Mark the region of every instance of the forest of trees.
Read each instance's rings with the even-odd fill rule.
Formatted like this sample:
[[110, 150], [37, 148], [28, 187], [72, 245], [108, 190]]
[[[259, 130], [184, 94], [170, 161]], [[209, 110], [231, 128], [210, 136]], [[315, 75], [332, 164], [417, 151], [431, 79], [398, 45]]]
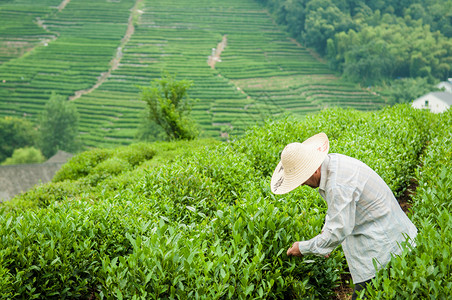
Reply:
[[327, 60], [331, 68], [351, 79], [368, 85], [386, 83], [399, 78], [424, 78], [431, 82], [448, 79], [452, 74], [452, 0], [256, 0], [267, 6], [274, 15], [278, 23], [286, 27], [288, 32], [307, 47], [312, 48]]

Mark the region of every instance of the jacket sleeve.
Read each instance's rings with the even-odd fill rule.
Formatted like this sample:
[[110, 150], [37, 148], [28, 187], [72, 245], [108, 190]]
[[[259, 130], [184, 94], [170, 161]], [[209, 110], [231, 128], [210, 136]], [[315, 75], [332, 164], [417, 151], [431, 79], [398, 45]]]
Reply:
[[328, 194], [326, 201], [328, 205], [327, 214], [325, 218], [325, 222], [322, 233], [309, 240], [299, 242], [299, 250], [304, 255], [312, 254], [321, 256], [325, 256], [335, 249], [346, 237], [352, 233], [355, 225], [355, 219], [356, 203], [359, 198], [359, 194], [356, 189], [348, 186], [336, 186], [336, 188]]

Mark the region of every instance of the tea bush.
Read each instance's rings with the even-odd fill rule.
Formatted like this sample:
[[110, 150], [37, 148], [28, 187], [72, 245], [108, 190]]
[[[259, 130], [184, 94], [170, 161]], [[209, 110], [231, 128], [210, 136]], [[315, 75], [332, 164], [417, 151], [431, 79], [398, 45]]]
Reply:
[[[306, 226], [306, 221], [301, 219], [292, 219], [275, 205], [267, 203], [261, 197], [254, 205], [230, 206], [216, 212], [213, 220], [205, 219], [189, 226], [181, 224], [174, 225], [161, 219], [151, 236], [128, 236], [134, 248], [133, 253], [127, 256], [114, 259], [107, 258], [103, 262], [104, 273], [101, 277], [104, 283], [100, 296], [113, 299], [117, 297], [132, 298], [135, 294], [148, 298], [188, 298], [197, 297], [210, 299], [227, 298], [247, 298], [251, 297], [270, 298], [282, 298], [292, 289], [295, 282], [301, 287], [304, 295], [315, 295], [321, 297], [332, 293], [330, 287], [337, 278], [337, 272], [334, 268], [334, 262], [321, 259], [316, 262], [324, 268], [318, 268], [313, 261], [298, 265], [295, 260], [287, 259], [284, 252], [284, 246], [296, 237], [295, 226]], [[285, 279], [286, 276], [306, 279], [305, 280]], [[306, 273], [312, 275], [312, 281], [304, 277]], [[121, 285], [121, 282], [132, 282], [136, 284]], [[316, 282], [314, 278], [320, 279], [324, 282]]]
[[2, 224], [1, 233], [2, 265], [7, 265], [12, 277], [10, 288], [12, 288], [14, 297], [34, 299], [44, 297], [74, 297], [86, 294], [91, 284], [96, 266], [96, 248], [92, 241], [93, 229], [90, 223], [85, 223], [86, 217], [78, 211], [66, 209], [64, 213], [57, 209], [48, 208], [37, 211], [27, 211], [17, 217], [9, 217], [1, 216]]
[[[375, 112], [360, 112], [353, 110], [331, 109], [299, 119], [288, 117], [249, 130], [245, 137], [226, 143], [213, 143], [209, 141], [146, 144], [107, 150], [92, 150], [79, 154], [64, 166], [51, 183], [34, 189], [0, 207], [0, 297], [16, 299], [29, 298], [166, 299], [250, 299], [322, 299], [333, 298], [341, 277], [347, 270], [344, 255], [339, 247], [329, 258], [307, 256], [300, 258], [286, 257], [286, 250], [294, 241], [309, 239], [321, 232], [327, 206], [317, 192], [309, 188], [299, 188], [286, 195], [272, 195], [268, 181], [286, 143], [302, 140], [323, 130], [330, 136], [331, 152], [344, 153], [362, 160], [377, 170], [395, 193], [401, 193], [415, 176], [419, 183], [411, 216], [420, 230], [416, 248], [391, 261], [391, 267], [380, 272], [375, 281], [376, 289], [367, 291], [370, 297], [378, 299], [396, 297], [402, 298], [412, 293], [423, 298], [434, 293], [439, 299], [448, 292], [450, 278], [450, 249], [444, 245], [450, 245], [450, 204], [442, 198], [450, 192], [450, 135], [429, 132], [435, 123], [450, 128], [451, 124], [444, 114], [441, 120], [427, 112], [415, 110], [407, 106], [398, 106]], [[445, 168], [439, 176], [436, 162]]]
[[16, 210], [20, 211], [25, 209], [38, 208], [42, 208], [57, 201], [62, 201], [76, 197], [78, 198], [93, 192], [93, 187], [92, 187], [84, 182], [78, 181], [71, 181], [67, 180], [67, 181], [53, 183], [42, 185], [38, 185], [34, 188], [24, 193], [17, 196], [9, 201], [4, 203], [5, 207], [12, 210]]
[[400, 105], [395, 107], [374, 112], [360, 112], [348, 109], [329, 109], [309, 116], [302, 120], [288, 117], [281, 122], [268, 122], [262, 127], [256, 127], [249, 131], [245, 137], [237, 142], [238, 150], [248, 154], [254, 162], [255, 169], [260, 171], [266, 176], [271, 175], [274, 167], [279, 160], [280, 153], [286, 144], [293, 142], [301, 142], [307, 138], [319, 132], [324, 132], [329, 136], [331, 148], [330, 152], [339, 152], [360, 159], [376, 171], [386, 182], [397, 195], [401, 194], [409, 183], [410, 179], [414, 174], [418, 159], [429, 135], [429, 127], [431, 116], [428, 112], [414, 110], [407, 105]]
[[436, 121], [436, 126], [431, 126], [432, 138], [426, 148], [416, 172], [416, 179], [418, 183], [415, 193], [411, 210], [412, 218], [418, 228], [419, 232], [416, 242], [418, 247], [411, 249], [406, 249], [402, 256], [393, 258], [388, 269], [381, 271], [376, 278], [374, 284], [378, 289], [369, 289], [368, 293], [371, 299], [428, 299], [450, 299], [452, 295], [452, 252], [450, 248], [452, 237], [450, 233], [452, 226], [451, 198], [452, 188], [452, 130], [452, 113], [449, 111], [440, 115]]
[[[136, 167], [141, 163], [152, 158], [155, 155], [156, 151], [151, 145], [141, 143], [137, 144], [133, 144], [127, 147], [121, 147], [115, 150], [111, 149], [96, 149], [84, 152], [74, 157], [58, 171], [53, 180], [55, 182], [67, 180], [75, 180], [85, 176], [91, 173], [93, 169], [98, 170], [93, 173], [102, 173], [101, 169], [108, 169], [107, 173], [112, 172], [115, 174], [119, 174], [121, 169], [127, 170], [128, 166], [124, 165], [124, 161], [132, 167]], [[116, 158], [108, 162], [103, 162], [110, 158]]]
[[2, 298], [12, 298], [14, 291], [12, 284], [12, 277], [8, 269], [1, 266], [0, 269], [0, 286], [1, 294]]
[[73, 157], [54, 175], [53, 181], [57, 182], [67, 180], [75, 180], [88, 175], [96, 165], [112, 156], [112, 150], [108, 149], [95, 149], [93, 150], [87, 151]]

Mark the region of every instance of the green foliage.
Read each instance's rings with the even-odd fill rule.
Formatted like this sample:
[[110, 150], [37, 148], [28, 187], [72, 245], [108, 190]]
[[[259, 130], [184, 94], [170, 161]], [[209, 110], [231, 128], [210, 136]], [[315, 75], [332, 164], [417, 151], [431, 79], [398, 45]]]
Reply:
[[86, 151], [79, 155], [75, 156], [56, 173], [53, 179], [54, 182], [60, 182], [66, 180], [76, 180], [90, 175], [103, 176], [116, 175], [133, 167], [137, 166], [143, 162], [150, 159], [155, 155], [156, 151], [150, 144], [139, 143], [125, 147], [121, 147], [116, 149], [97, 149]]
[[334, 37], [335, 33], [338, 32], [347, 31], [352, 28], [355, 27], [350, 16], [339, 10], [337, 6], [333, 4], [331, 0], [311, 0], [306, 6], [306, 18], [303, 30], [301, 32], [301, 39], [305, 42], [306, 46], [314, 48], [320, 55], [325, 55], [327, 49], [326, 44], [329, 39]]
[[450, 197], [452, 190], [452, 154], [450, 150], [452, 146], [452, 137], [450, 129], [452, 125], [452, 114], [450, 110], [438, 117], [437, 125], [430, 128], [432, 132], [432, 139], [427, 145], [416, 172], [416, 177], [418, 184], [411, 208], [411, 217], [417, 226], [419, 231], [415, 249], [408, 249], [399, 257], [393, 257], [390, 263], [391, 267], [379, 272], [374, 283], [377, 289], [368, 289], [367, 293], [370, 299], [449, 299], [452, 295], [452, 268], [450, 262], [452, 258], [452, 253], [449, 246], [452, 242], [450, 231], [452, 224], [452, 218]]
[[448, 76], [450, 69], [450, 60], [452, 45], [452, 40], [447, 39], [438, 32], [431, 32], [429, 27], [416, 24], [409, 26], [402, 21], [389, 26], [385, 23], [375, 26], [364, 26], [357, 32], [352, 30], [338, 33], [330, 43], [329, 55], [334, 64], [338, 65], [340, 69], [344, 71], [344, 75], [368, 84], [380, 82], [384, 80], [400, 77], [418, 77], [444, 79]]
[[112, 157], [105, 160], [96, 165], [93, 169], [92, 173], [99, 176], [103, 178], [105, 178], [112, 175], [117, 175], [121, 173], [130, 169], [131, 168], [130, 164], [126, 161], [122, 159], [116, 157]]
[[[414, 173], [419, 156], [428, 137], [428, 130], [430, 122], [430, 113], [414, 110], [407, 105], [400, 105], [394, 108], [371, 112], [362, 113], [352, 110], [336, 109], [328, 109], [316, 114], [309, 115], [303, 120], [289, 118], [282, 121], [271, 121], [262, 127], [253, 127], [244, 138], [235, 143], [254, 160], [254, 166], [266, 176], [271, 176], [274, 167], [279, 160], [280, 153], [286, 144], [297, 141], [301, 141], [321, 131], [325, 132], [330, 138], [332, 147], [331, 151], [345, 154], [360, 159], [377, 171], [396, 194], [401, 194], [405, 189]], [[391, 157], [395, 165], [389, 167], [388, 160], [384, 155]], [[369, 136], [381, 141], [376, 144]], [[259, 143], [255, 143], [255, 139], [259, 139]], [[411, 131], [406, 130], [411, 127]]]
[[[59, 209], [53, 209], [25, 212], [19, 219], [11, 216], [0, 216], [5, 225], [0, 229], [2, 238], [2, 246], [1, 265], [8, 266], [11, 273], [11, 285], [5, 288], [12, 288], [14, 297], [31, 299], [40, 298], [65, 298], [88, 297], [98, 265], [97, 260], [99, 250], [97, 250], [98, 238], [102, 238], [103, 234], [98, 235], [94, 220], [87, 217], [92, 213], [82, 213], [77, 209], [72, 212], [68, 210], [64, 213], [58, 213]], [[37, 226], [30, 226], [31, 223], [35, 223], [39, 219]], [[10, 244], [15, 240], [15, 246]], [[2, 293], [2, 297], [7, 295]]]
[[452, 154], [450, 146], [452, 145], [452, 134], [449, 129], [452, 125], [452, 112], [449, 110], [438, 117], [436, 128], [431, 128], [432, 132], [432, 138], [427, 147], [421, 159], [420, 166], [417, 168], [416, 175], [419, 185], [416, 192], [416, 196], [413, 208], [414, 212], [423, 219], [428, 217], [430, 213], [430, 207], [443, 208], [450, 211], [451, 202], [448, 199], [451, 190], [451, 186]]
[[36, 130], [33, 127], [32, 123], [24, 118], [9, 117], [0, 118], [0, 162], [2, 162], [7, 158], [11, 157], [15, 149], [27, 147], [32, 147], [36, 145], [38, 135]]
[[2, 266], [0, 268], [0, 290], [2, 291], [2, 295], [1, 293], [2, 298], [12, 298], [12, 296], [14, 292], [12, 284], [13, 279], [8, 269], [7, 269]]
[[154, 121], [150, 118], [148, 109], [142, 115], [140, 118], [141, 122], [135, 137], [139, 140], [148, 142], [163, 141], [166, 139], [166, 134], [163, 130], [161, 126], [160, 126]]
[[25, 164], [38, 163], [42, 163], [45, 159], [40, 150], [37, 149], [33, 147], [28, 147], [26, 148], [19, 148], [14, 150], [13, 155], [9, 158], [8, 158], [1, 164], [4, 165]]
[[143, 143], [138, 143], [127, 146], [120, 148], [115, 152], [115, 156], [119, 158], [124, 160], [133, 167], [135, 167], [147, 160], [149, 160], [155, 155], [157, 150], [149, 144]]
[[421, 78], [409, 78], [397, 79], [393, 81], [387, 86], [383, 86], [379, 91], [387, 100], [388, 104], [392, 105], [400, 103], [410, 103], [416, 99], [430, 92], [440, 90], [432, 84], [430, 84], [426, 78]]
[[40, 185], [22, 194], [3, 204], [7, 210], [20, 211], [30, 208], [43, 208], [56, 201], [62, 201], [82, 198], [101, 199], [114, 196], [120, 191], [136, 184], [138, 177], [144, 177], [149, 175], [142, 169], [159, 167], [173, 161], [176, 157], [190, 153], [189, 149], [196, 151], [209, 145], [214, 146], [220, 142], [216, 140], [197, 140], [195, 141], [163, 142], [151, 144], [140, 143], [114, 149], [94, 149], [75, 156], [56, 173], [51, 184]]
[[43, 208], [53, 203], [68, 200], [90, 194], [93, 188], [85, 182], [81, 181], [64, 181], [49, 184], [39, 185], [32, 189], [22, 194], [20, 194], [11, 200], [7, 201], [4, 205], [10, 210], [17, 211], [22, 211], [28, 209]]
[[40, 117], [40, 147], [44, 156], [49, 157], [56, 153], [58, 149], [70, 152], [75, 152], [80, 148], [77, 139], [79, 133], [78, 130], [78, 126], [79, 116], [75, 105], [67, 101], [64, 96], [53, 93], [45, 106], [45, 108]]
[[147, 103], [149, 111], [149, 118], [163, 129], [166, 135], [169, 140], [190, 140], [198, 137], [198, 131], [196, 127], [196, 123], [190, 117], [191, 109], [193, 105], [188, 97], [187, 92], [193, 82], [186, 80], [177, 81], [175, 77], [166, 73], [161, 79], [156, 79], [152, 82], [150, 87], [140, 87], [141, 91], [141, 100]]
[[419, 228], [417, 247], [391, 260], [392, 268], [381, 270], [374, 283], [376, 288], [365, 291], [371, 299], [404, 298], [427, 298], [431, 295], [438, 299], [450, 297], [450, 228], [451, 156], [451, 113], [438, 116], [403, 104], [375, 112], [361, 112], [354, 110], [330, 109], [298, 119], [292, 116], [278, 121], [269, 121], [262, 127], [254, 127], [242, 138], [226, 143], [199, 140], [168, 143], [138, 144], [131, 147], [91, 150], [77, 155], [64, 166], [53, 182], [35, 189], [13, 200], [10, 207], [4, 204], [0, 208], [0, 298], [53, 298], [148, 299], [174, 298], [225, 299], [326, 299], [335, 297], [334, 289], [340, 284], [340, 275], [347, 272], [345, 259], [340, 247], [328, 258], [309, 256], [298, 258], [285, 256], [286, 250], [294, 241], [309, 239], [318, 234], [322, 228], [327, 206], [315, 190], [301, 187], [286, 195], [274, 195], [270, 192], [269, 179], [283, 147], [289, 142], [300, 141], [320, 131], [326, 132], [331, 140], [331, 152], [344, 153], [362, 160], [378, 172], [396, 194], [406, 188], [414, 176], [419, 183], [410, 216]]
[[110, 157], [113, 151], [106, 149], [95, 149], [93, 150], [87, 151], [73, 157], [54, 175], [53, 181], [57, 182], [65, 180], [75, 180], [81, 177], [87, 176], [92, 170], [96, 165]]
[[450, 63], [452, 28], [450, 20], [450, 15], [452, 11], [452, 2], [448, 0], [429, 1], [420, 3], [419, 1], [395, 1], [391, 0], [373, 1], [311, 0], [296, 0], [292, 1], [274, 0], [260, 0], [274, 11], [276, 20], [287, 27], [288, 31], [305, 45], [313, 48], [327, 59], [331, 67], [351, 79], [364, 84], [377, 84], [401, 77], [422, 77], [431, 80], [444, 80], [449, 76], [451, 67]]
[[[153, 80], [161, 77], [161, 70], [177, 73], [179, 79], [194, 81], [189, 91], [190, 97], [200, 99], [193, 105], [191, 116], [199, 125], [200, 136], [227, 139], [227, 133], [242, 135], [248, 126], [261, 122], [269, 115], [278, 116], [282, 111], [303, 115], [332, 105], [368, 110], [380, 107], [385, 102], [379, 95], [368, 92], [355, 83], [339, 79], [323, 60], [319, 60], [311, 51], [290, 38], [284, 30], [273, 21], [257, 1], [228, 0], [225, 6], [222, 0], [203, 1], [175, 0], [138, 2], [133, 0], [105, 1], [77, 0], [59, 10], [57, 0], [0, 1], [0, 49], [0, 116], [11, 115], [21, 116], [25, 114], [36, 121], [52, 91], [69, 99], [75, 104], [80, 115], [79, 129], [81, 142], [85, 148], [108, 148], [129, 144], [138, 138], [148, 141], [165, 139], [164, 131], [147, 126], [137, 134], [141, 113], [147, 110], [145, 102], [138, 100], [139, 86], [146, 86]], [[299, 29], [304, 27], [306, 1], [284, 1], [285, 20], [290, 24], [293, 37], [301, 36]], [[341, 26], [341, 20], [336, 18], [337, 9], [325, 7], [323, 13], [332, 18], [317, 22], [330, 34], [329, 20]], [[224, 38], [226, 46], [214, 68], [208, 66], [206, 59]], [[135, 30], [127, 33], [128, 19]], [[185, 7], [175, 14], [174, 7]]]

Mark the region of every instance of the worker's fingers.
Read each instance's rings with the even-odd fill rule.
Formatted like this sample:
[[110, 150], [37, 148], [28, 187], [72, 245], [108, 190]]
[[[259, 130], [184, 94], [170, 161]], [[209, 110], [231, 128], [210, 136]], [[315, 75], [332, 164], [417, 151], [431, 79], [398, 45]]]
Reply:
[[287, 251], [287, 255], [290, 256], [302, 256], [302, 255], [299, 250], [298, 242], [295, 242]]

